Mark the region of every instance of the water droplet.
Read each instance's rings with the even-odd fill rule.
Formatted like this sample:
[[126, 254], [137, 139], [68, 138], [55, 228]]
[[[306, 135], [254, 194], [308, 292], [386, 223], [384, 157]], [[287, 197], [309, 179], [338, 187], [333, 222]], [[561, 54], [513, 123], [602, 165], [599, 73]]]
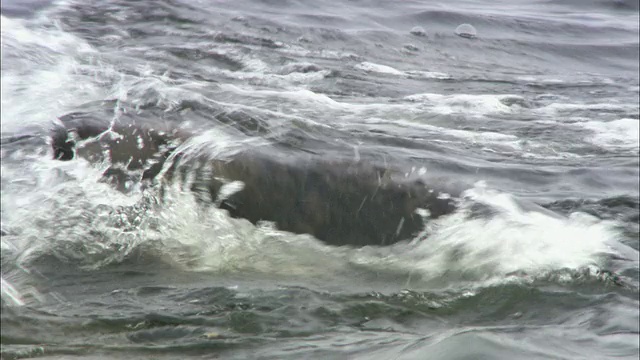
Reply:
[[426, 32], [425, 29], [419, 26], [415, 26], [410, 30], [410, 34], [417, 36], [426, 36]]
[[455, 34], [461, 37], [468, 38], [476, 38], [477, 36], [477, 32], [475, 28], [472, 25], [468, 24], [460, 24], [455, 30]]

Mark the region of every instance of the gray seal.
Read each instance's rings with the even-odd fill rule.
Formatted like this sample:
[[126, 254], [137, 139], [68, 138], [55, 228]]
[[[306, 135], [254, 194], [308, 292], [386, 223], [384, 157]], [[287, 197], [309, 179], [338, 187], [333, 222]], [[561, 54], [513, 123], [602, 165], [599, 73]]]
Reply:
[[[227, 211], [231, 217], [246, 219], [255, 224], [261, 221], [272, 221], [280, 230], [311, 235], [328, 244], [339, 246], [387, 245], [414, 238], [425, 227], [425, 221], [451, 213], [456, 209], [456, 194], [450, 190], [445, 192], [436, 190], [420, 179], [407, 179], [403, 173], [389, 166], [381, 166], [362, 161], [326, 158], [316, 154], [295, 152], [276, 146], [252, 147], [218, 158], [204, 151], [195, 155], [181, 151], [181, 145], [197, 135], [167, 124], [125, 123], [110, 124], [84, 113], [74, 113], [63, 116], [51, 132], [51, 142], [56, 160], [67, 161], [80, 157], [96, 162], [110, 157], [111, 168], [104, 175], [117, 186], [128, 179], [152, 182], [159, 186], [179, 181], [193, 191], [201, 199]], [[222, 197], [223, 186], [231, 182], [242, 182], [241, 190]]]

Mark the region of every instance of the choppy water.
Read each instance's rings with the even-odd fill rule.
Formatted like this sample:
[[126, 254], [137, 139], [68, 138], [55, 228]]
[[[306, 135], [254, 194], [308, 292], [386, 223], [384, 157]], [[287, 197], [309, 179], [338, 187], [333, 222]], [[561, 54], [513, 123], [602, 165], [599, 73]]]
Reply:
[[[399, 359], [602, 359], [639, 357], [639, 148], [638, 1], [629, 1], [322, 1], [59, 1], [2, 1], [2, 358], [76, 358]], [[159, 211], [142, 208], [124, 220], [115, 218], [113, 210], [136, 207], [145, 195], [135, 184], [125, 195], [99, 180], [106, 164], [53, 161], [49, 147], [41, 141], [6, 141], [25, 134], [45, 137], [53, 120], [74, 110], [117, 121], [122, 116], [191, 126], [203, 130], [203, 138], [213, 146], [251, 146], [253, 140], [279, 141], [328, 158], [366, 156], [441, 180], [468, 183], [471, 196], [502, 211], [493, 217], [471, 220], [458, 212], [430, 224], [429, 237], [386, 247], [330, 247], [306, 235], [293, 235], [228, 217], [224, 211], [196, 206], [192, 196], [177, 191]], [[519, 211], [515, 197], [538, 203], [566, 217]], [[471, 39], [455, 35], [457, 25], [473, 24], [478, 37]]]

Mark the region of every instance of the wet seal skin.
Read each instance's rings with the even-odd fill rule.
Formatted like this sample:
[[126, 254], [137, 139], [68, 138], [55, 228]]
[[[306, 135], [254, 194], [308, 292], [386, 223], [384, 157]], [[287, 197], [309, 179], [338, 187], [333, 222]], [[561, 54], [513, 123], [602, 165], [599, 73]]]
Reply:
[[[78, 112], [68, 114], [59, 118], [59, 122], [55, 124], [50, 133], [53, 152], [55, 159], [64, 161], [71, 160], [78, 156], [93, 162], [98, 162], [109, 160], [110, 166], [104, 173], [104, 180], [122, 190], [127, 180], [136, 181], [151, 181], [158, 175], [166, 159], [175, 147], [175, 143], [185, 135], [180, 134], [178, 129], [172, 128], [165, 124], [158, 124], [153, 127], [143, 122], [139, 124], [131, 123], [122, 124], [118, 123], [111, 124], [97, 118], [89, 113]], [[136, 175], [141, 175], [136, 179]]]
[[[55, 159], [66, 161], [79, 157], [95, 162], [110, 158], [111, 166], [104, 174], [116, 187], [128, 179], [126, 174], [134, 173], [137, 181], [148, 180], [154, 181], [162, 188], [163, 184], [179, 181], [190, 188], [198, 197], [226, 211], [233, 217], [246, 219], [253, 223], [268, 221], [275, 223], [278, 229], [295, 233], [310, 234], [328, 244], [339, 246], [387, 245], [414, 238], [424, 227], [426, 218], [434, 218], [451, 213], [456, 209], [456, 198], [430, 188], [421, 180], [407, 179], [392, 168], [373, 165], [362, 161], [332, 160], [313, 154], [292, 153], [276, 145], [243, 149], [227, 157], [217, 158], [206, 152], [196, 154], [179, 153], [178, 144], [189, 140], [193, 135], [182, 130], [151, 127], [147, 124], [108, 124], [85, 114], [70, 114], [62, 117], [50, 134]], [[233, 181], [242, 183], [238, 191], [226, 195], [223, 187]]]

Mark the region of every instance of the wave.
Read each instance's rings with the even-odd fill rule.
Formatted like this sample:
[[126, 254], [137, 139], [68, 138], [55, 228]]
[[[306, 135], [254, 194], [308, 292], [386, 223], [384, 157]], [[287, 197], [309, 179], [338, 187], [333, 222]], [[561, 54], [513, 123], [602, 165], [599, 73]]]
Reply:
[[621, 218], [624, 223], [631, 224], [638, 222], [640, 214], [640, 198], [627, 195], [611, 197], [599, 200], [583, 199], [572, 199], [560, 200], [543, 205], [550, 209], [564, 213], [569, 213], [578, 211], [587, 213], [602, 219], [612, 219]]
[[640, 121], [636, 119], [625, 118], [608, 122], [591, 121], [576, 124], [594, 132], [594, 134], [587, 139], [596, 145], [614, 149], [623, 148], [627, 148], [633, 151], [637, 152], [640, 147]]
[[[271, 288], [249, 283], [210, 285], [212, 278], [199, 282], [182, 277], [179, 286], [148, 285], [160, 277], [142, 273], [118, 271], [79, 275], [72, 279], [85, 284], [99, 280], [111, 291], [83, 294], [82, 300], [71, 299], [63, 305], [51, 306], [44, 309], [3, 307], [3, 320], [10, 324], [3, 333], [3, 357], [47, 354], [86, 355], [87, 351], [100, 351], [100, 357], [124, 358], [134, 351], [137, 355], [155, 358], [209, 354], [213, 351], [236, 358], [254, 359], [257, 351], [267, 358], [322, 358], [343, 356], [346, 347], [353, 358], [387, 358], [416, 359], [429, 350], [437, 358], [450, 358], [452, 354], [471, 357], [468, 344], [473, 344], [473, 354], [524, 359], [575, 356], [634, 356], [637, 352], [636, 340], [638, 313], [633, 309], [638, 303], [611, 290], [605, 297], [589, 294], [589, 283], [575, 291], [559, 292], [550, 282], [537, 287], [509, 284], [472, 291], [427, 292], [406, 290], [333, 292], [313, 290], [303, 286], [286, 284]], [[549, 332], [560, 341], [549, 348]], [[591, 339], [586, 349], [583, 341], [586, 335]], [[82, 338], [82, 345], [68, 338]], [[69, 293], [78, 289], [65, 284]], [[304, 338], [305, 346], [300, 346], [300, 338]], [[603, 286], [595, 280], [590, 285]]]
[[[100, 182], [105, 163], [95, 168], [83, 162], [59, 163], [31, 157], [31, 170], [47, 181], [12, 185], [35, 188], [27, 192], [7, 189], [3, 201], [4, 209], [11, 209], [11, 213], [3, 213], [3, 227], [8, 233], [2, 240], [15, 242], [10, 257], [28, 267], [50, 257], [86, 269], [98, 269], [139, 257], [140, 251], [178, 268], [194, 271], [245, 272], [327, 278], [345, 275], [355, 268], [369, 276], [382, 273], [391, 278], [403, 278], [413, 286], [431, 286], [471, 281], [479, 284], [503, 281], [512, 274], [525, 273], [536, 278], [552, 270], [584, 268], [590, 266], [601, 269], [613, 255], [626, 257], [616, 251], [617, 231], [613, 223], [579, 215], [562, 218], [524, 207], [512, 196], [478, 188], [468, 192], [469, 204], [451, 216], [433, 222], [414, 241], [385, 248], [366, 247], [361, 249], [328, 246], [307, 235], [295, 235], [277, 230], [268, 223], [255, 226], [243, 219], [231, 219], [225, 211], [212, 207], [204, 207], [180, 185], [165, 189], [163, 205], [157, 207], [154, 193], [146, 194], [139, 189], [124, 195]], [[3, 177], [19, 178], [18, 173], [30, 170], [21, 168], [3, 172]], [[331, 270], [317, 275], [315, 269], [329, 265]], [[223, 146], [218, 136], [215, 144], [204, 145]], [[484, 204], [479, 209], [474, 204]]]

